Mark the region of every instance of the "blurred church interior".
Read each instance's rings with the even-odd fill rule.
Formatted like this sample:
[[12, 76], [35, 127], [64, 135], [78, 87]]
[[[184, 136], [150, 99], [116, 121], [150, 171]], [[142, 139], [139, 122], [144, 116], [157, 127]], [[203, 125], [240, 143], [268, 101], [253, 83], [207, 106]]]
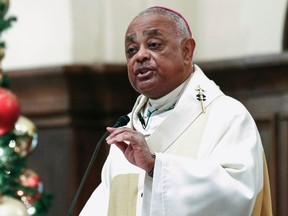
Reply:
[[[16, 15], [18, 20], [5, 36], [7, 43], [7, 54], [3, 62], [3, 70], [8, 73], [11, 80], [11, 89], [19, 98], [23, 114], [31, 119], [37, 126], [39, 136], [38, 147], [28, 159], [29, 166], [38, 172], [47, 188], [54, 196], [53, 205], [48, 215], [66, 215], [98, 140], [105, 131], [106, 126], [113, 124], [118, 117], [129, 112], [138, 94], [131, 87], [127, 78], [123, 44], [125, 30], [130, 21], [136, 14], [150, 5], [161, 4], [182, 11], [190, 24], [196, 39], [195, 63], [199, 65], [207, 75], [217, 83], [226, 94], [236, 98], [244, 104], [255, 119], [261, 135], [268, 163], [272, 194], [274, 216], [284, 216], [288, 215], [288, 35], [287, 1], [282, 0], [249, 1], [214, 0], [177, 1], [177, 4], [172, 1], [118, 1], [114, 0], [60, 1], [39, 1], [11, 0], [10, 13]], [[81, 209], [93, 190], [100, 183], [100, 172], [108, 151], [108, 146], [103, 144], [76, 207], [77, 213]]]

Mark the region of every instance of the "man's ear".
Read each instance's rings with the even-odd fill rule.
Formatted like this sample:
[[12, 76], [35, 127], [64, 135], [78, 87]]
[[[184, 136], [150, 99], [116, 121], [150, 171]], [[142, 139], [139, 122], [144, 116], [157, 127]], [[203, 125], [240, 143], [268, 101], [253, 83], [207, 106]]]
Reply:
[[194, 39], [192, 38], [188, 38], [183, 40], [182, 40], [181, 44], [182, 50], [183, 60], [185, 65], [190, 65], [192, 61], [193, 57], [194, 50], [195, 48], [195, 44], [196, 46]]

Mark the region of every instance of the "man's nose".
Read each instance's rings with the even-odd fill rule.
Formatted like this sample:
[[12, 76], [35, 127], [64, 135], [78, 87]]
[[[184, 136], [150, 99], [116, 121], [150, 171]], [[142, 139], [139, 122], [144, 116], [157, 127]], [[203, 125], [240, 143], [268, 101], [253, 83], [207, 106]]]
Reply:
[[139, 63], [146, 61], [150, 59], [150, 54], [149, 50], [146, 50], [148, 49], [142, 46], [138, 51], [136, 57], [137, 62], [141, 62]]

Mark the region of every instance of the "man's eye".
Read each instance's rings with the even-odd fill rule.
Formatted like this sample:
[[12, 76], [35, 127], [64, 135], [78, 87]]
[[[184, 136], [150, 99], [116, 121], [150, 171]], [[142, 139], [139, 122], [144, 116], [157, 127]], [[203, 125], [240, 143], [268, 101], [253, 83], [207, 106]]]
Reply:
[[133, 47], [132, 48], [128, 48], [127, 50], [127, 54], [130, 55], [132, 55], [136, 53], [137, 51], [137, 49]]
[[155, 49], [159, 47], [161, 45], [158, 43], [153, 43], [149, 44], [149, 46], [150, 49]]

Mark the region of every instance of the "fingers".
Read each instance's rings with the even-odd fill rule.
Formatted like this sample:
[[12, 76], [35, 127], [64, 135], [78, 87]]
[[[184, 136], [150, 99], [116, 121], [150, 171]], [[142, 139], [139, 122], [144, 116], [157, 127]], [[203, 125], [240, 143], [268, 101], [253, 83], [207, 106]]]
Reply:
[[135, 131], [131, 129], [123, 127], [124, 128], [117, 128], [107, 127], [107, 130], [110, 134], [106, 139], [107, 144], [110, 144], [122, 142], [126, 141], [131, 142], [132, 137], [133, 135], [131, 134], [135, 133]]
[[131, 163], [147, 171], [151, 171], [151, 170], [154, 165], [155, 160], [152, 156], [149, 148], [146, 142], [144, 135], [130, 128], [125, 127], [119, 128], [114, 128], [108, 127], [107, 130], [110, 134], [106, 139], [107, 144], [111, 145], [113, 144], [117, 146], [123, 153], [127, 160]]
[[110, 144], [115, 144], [119, 147], [121, 142], [121, 148], [123, 151], [124, 146], [129, 145], [134, 149], [148, 149], [144, 136], [140, 133], [132, 129], [124, 127], [122, 128], [112, 128], [108, 127], [107, 130], [110, 134], [106, 139], [107, 144], [112, 145]]

